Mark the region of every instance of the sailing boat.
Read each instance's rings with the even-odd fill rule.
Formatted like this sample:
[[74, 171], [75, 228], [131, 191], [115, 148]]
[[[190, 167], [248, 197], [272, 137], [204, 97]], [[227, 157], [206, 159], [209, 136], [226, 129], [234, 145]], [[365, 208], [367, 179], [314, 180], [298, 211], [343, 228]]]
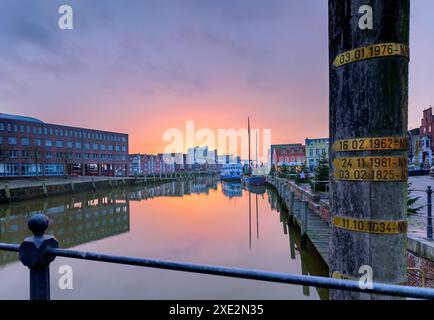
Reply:
[[266, 186], [267, 184], [266, 178], [266, 174], [263, 169], [264, 168], [258, 168], [258, 136], [256, 133], [256, 161], [255, 168], [252, 174], [251, 161], [251, 155], [250, 151], [251, 141], [250, 118], [248, 118], [248, 128], [249, 150], [249, 159], [248, 172], [246, 176], [244, 178], [244, 183], [248, 186]]

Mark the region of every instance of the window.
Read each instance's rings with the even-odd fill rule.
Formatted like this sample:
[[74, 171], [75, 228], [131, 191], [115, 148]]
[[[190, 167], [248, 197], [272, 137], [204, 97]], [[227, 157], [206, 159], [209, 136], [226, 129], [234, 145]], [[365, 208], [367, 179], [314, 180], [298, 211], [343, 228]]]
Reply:
[[127, 151], [127, 147], [125, 146], [126, 145], [122, 146], [122, 151], [125, 152]]
[[126, 155], [122, 155], [122, 160], [125, 161], [126, 161]]
[[23, 133], [24, 133], [25, 129], [23, 125], [20, 125], [20, 132]]
[[115, 147], [115, 151], [118, 151], [119, 153], [120, 149], [120, 148], [117, 144]]
[[18, 176], [18, 163], [1, 163], [0, 166], [0, 176]]
[[57, 159], [63, 159], [64, 155], [62, 152], [57, 152], [56, 155]]
[[0, 136], [0, 144], [3, 144], [3, 138], [4, 137]]
[[30, 145], [30, 141], [29, 138], [22, 138], [21, 141], [21, 145], [26, 146]]
[[77, 159], [81, 159], [82, 158], [82, 154], [80, 153], [76, 153], [76, 157]]
[[75, 148], [77, 149], [81, 149], [82, 147], [81, 143], [80, 142], [76, 142], [75, 144]]
[[310, 157], [313, 157], [313, 149], [310, 149], [309, 152]]
[[93, 150], [98, 150], [98, 144], [93, 144]]
[[4, 123], [0, 123], [0, 131], [4, 131], [5, 130], [5, 126]]
[[15, 137], [9, 137], [8, 140], [9, 145], [16, 145], [17, 143], [17, 138]]
[[85, 144], [85, 149], [88, 150], [90, 150], [90, 144], [88, 143]]
[[22, 151], [22, 158], [29, 158], [29, 152], [27, 151]]
[[94, 160], [98, 160], [98, 154], [93, 154], [93, 158]]
[[101, 151], [105, 151], [106, 150], [106, 146], [107, 145], [103, 144], [101, 146]]
[[40, 164], [22, 164], [21, 167], [21, 174], [24, 176], [37, 176], [42, 175], [42, 165]]
[[63, 146], [63, 142], [61, 141], [56, 141], [56, 147], [58, 148], [62, 148]]
[[52, 147], [52, 141], [50, 140], [45, 140], [45, 146], [48, 147]]
[[44, 128], [44, 135], [47, 135], [48, 133], [48, 129], [46, 128]]
[[46, 152], [46, 159], [52, 159], [52, 153], [50, 152]]
[[101, 154], [101, 160], [106, 160], [106, 155], [105, 154]]
[[109, 151], [113, 151], [113, 145], [109, 145], [108, 148]]
[[73, 143], [71, 142], [66, 142], [66, 144], [67, 148], [72, 149], [73, 147]]
[[7, 152], [9, 153], [8, 154], [9, 158], [18, 158], [18, 152], [15, 150], [11, 150]]
[[46, 164], [45, 167], [45, 175], [50, 176], [63, 175], [64, 173], [64, 165], [62, 164]]
[[35, 146], [41, 146], [41, 139], [35, 139], [34, 142]]
[[90, 160], [90, 154], [88, 153], [85, 154], [85, 159], [88, 160]]

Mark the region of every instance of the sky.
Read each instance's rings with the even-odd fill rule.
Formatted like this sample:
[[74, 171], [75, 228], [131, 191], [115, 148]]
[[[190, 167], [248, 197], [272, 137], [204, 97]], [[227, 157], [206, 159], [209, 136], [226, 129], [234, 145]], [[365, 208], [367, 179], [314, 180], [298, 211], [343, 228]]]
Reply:
[[[260, 129], [272, 129], [272, 143], [303, 143], [305, 138], [328, 137], [328, 17], [326, 0], [117, 0], [45, 0], [0, 0], [0, 112], [37, 117], [46, 122], [126, 133], [130, 134], [130, 152], [160, 153], [168, 143], [162, 140], [165, 130], [176, 128], [184, 132], [187, 121], [195, 121], [195, 129], [208, 128], [212, 130], [247, 127], [247, 116], [251, 117], [252, 127]], [[430, 0], [412, 0], [411, 22], [410, 109], [409, 128], [419, 127], [423, 109], [434, 104], [434, 3]], [[60, 30], [58, 26], [58, 7], [64, 4], [70, 4], [74, 11], [74, 30]]]

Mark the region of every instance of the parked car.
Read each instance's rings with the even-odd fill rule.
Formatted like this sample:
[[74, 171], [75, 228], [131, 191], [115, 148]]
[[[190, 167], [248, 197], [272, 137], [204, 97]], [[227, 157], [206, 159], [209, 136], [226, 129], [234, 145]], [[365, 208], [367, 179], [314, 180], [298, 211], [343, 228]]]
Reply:
[[429, 174], [430, 176], [434, 178], [434, 166], [432, 167], [431, 168]]
[[430, 172], [432, 171], [425, 169], [421, 169], [420, 167], [413, 165], [409, 165], [408, 169], [409, 171], [409, 176], [424, 176], [432, 173]]

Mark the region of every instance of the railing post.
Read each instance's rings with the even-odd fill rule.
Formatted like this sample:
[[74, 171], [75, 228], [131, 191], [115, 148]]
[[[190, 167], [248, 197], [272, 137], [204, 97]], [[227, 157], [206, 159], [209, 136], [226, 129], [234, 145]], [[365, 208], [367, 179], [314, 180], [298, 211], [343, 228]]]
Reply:
[[302, 201], [301, 210], [301, 248], [304, 249], [306, 248], [307, 240], [308, 217], [308, 202], [306, 201]]
[[433, 191], [431, 187], [432, 186], [428, 186], [427, 191], [426, 189], [427, 195], [427, 239], [429, 240], [433, 240], [433, 233], [432, 214], [432, 197]]
[[58, 248], [58, 241], [52, 236], [48, 236], [44, 234], [49, 225], [49, 221], [48, 217], [42, 214], [37, 214], [32, 216], [28, 222], [28, 226], [34, 235], [25, 239], [19, 249], [19, 258], [22, 263], [30, 269], [30, 300], [50, 300], [50, 290], [49, 267], [50, 263], [56, 258], [46, 254], [48, 248]]

